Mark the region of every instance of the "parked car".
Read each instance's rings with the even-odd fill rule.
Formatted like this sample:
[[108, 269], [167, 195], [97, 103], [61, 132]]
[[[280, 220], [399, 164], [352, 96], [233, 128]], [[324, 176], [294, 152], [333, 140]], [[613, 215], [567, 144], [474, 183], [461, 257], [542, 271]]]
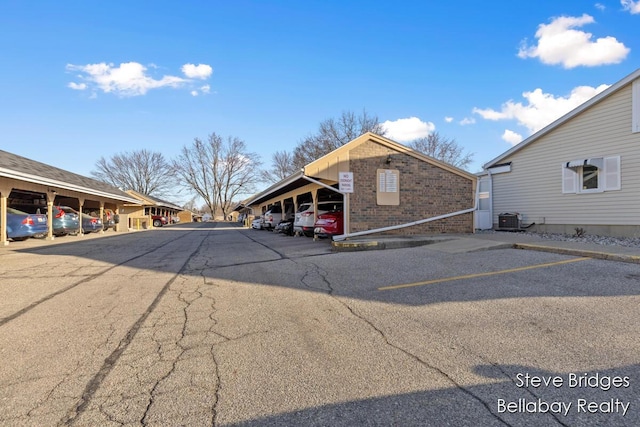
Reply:
[[314, 234], [320, 237], [329, 237], [343, 234], [344, 221], [343, 211], [341, 207], [340, 210], [334, 210], [318, 215], [317, 221], [314, 225]]
[[52, 222], [53, 234], [57, 236], [61, 236], [69, 234], [77, 234], [79, 230], [79, 218], [77, 212], [71, 208], [66, 206], [52, 206], [53, 219]]
[[172, 216], [171, 219], [171, 223], [174, 224], [179, 223], [180, 221], [180, 220], [179, 216], [175, 215], [177, 216]]
[[259, 230], [263, 228], [262, 226], [263, 220], [261, 217], [257, 217], [259, 218], [256, 218], [252, 221], [251, 226], [253, 229], [257, 229]]
[[117, 214], [116, 214], [110, 209], [104, 209], [103, 220], [102, 218], [104, 232], [111, 228], [114, 230], [117, 223], [116, 218], [117, 218]]
[[7, 208], [7, 237], [16, 241], [21, 240], [25, 240], [30, 237], [35, 237], [40, 238], [45, 237], [48, 231], [47, 218], [45, 214], [31, 214], [12, 208]]
[[[63, 236], [69, 234], [73, 234], [79, 232], [79, 222], [77, 213], [71, 208], [60, 206], [52, 206], [52, 212], [53, 216], [52, 221], [52, 227], [53, 235], [58, 236]], [[48, 210], [47, 206], [27, 205], [12, 205], [11, 207], [25, 213], [43, 215], [48, 216]]]
[[293, 218], [288, 218], [290, 219], [285, 219], [279, 222], [274, 231], [288, 235], [293, 235]]
[[79, 215], [77, 211], [72, 208], [68, 206], [54, 206], [54, 234], [56, 227], [56, 217], [62, 220], [61, 228], [68, 232], [66, 234], [76, 234], [80, 231], [79, 220]]
[[152, 218], [152, 222], [154, 227], [161, 227], [168, 224], [168, 220], [167, 217], [159, 215], [152, 215], [151, 218]]
[[280, 206], [274, 206], [264, 213], [263, 218], [263, 228], [269, 230], [273, 230], [279, 222], [283, 219], [282, 214], [282, 210]]
[[82, 219], [82, 233], [87, 234], [95, 231], [99, 231], [103, 229], [103, 224], [101, 218], [94, 217], [88, 214], [82, 213], [81, 217]]
[[[302, 233], [308, 236], [313, 236], [314, 232], [314, 206], [313, 202], [307, 202], [300, 205], [295, 215], [294, 225], [293, 223], [294, 232]], [[318, 215], [331, 211], [342, 210], [342, 202], [330, 201], [318, 202]]]

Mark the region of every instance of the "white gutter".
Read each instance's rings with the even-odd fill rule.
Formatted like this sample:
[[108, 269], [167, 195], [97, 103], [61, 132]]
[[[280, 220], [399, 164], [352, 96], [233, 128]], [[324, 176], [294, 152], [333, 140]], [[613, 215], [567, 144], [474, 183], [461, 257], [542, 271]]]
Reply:
[[479, 185], [477, 182], [476, 187], [476, 191], [474, 207], [469, 209], [464, 210], [429, 218], [402, 224], [357, 232], [348, 234], [339, 235], [333, 237], [333, 241], [341, 241], [351, 237], [354, 237], [371, 234], [393, 230], [409, 227], [447, 218], [464, 214], [476, 211], [478, 207]]
[[319, 181], [314, 179], [303, 174], [302, 177], [303, 178], [311, 182], [319, 185], [335, 192], [342, 194], [348, 194]]

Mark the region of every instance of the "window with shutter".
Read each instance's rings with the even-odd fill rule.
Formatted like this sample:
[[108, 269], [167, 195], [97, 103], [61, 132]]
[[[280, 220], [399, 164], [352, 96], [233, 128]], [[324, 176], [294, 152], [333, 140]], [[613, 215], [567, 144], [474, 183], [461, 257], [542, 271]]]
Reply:
[[610, 156], [612, 157], [579, 159], [562, 163], [562, 192], [567, 194], [574, 193], [595, 193], [605, 191], [621, 190], [621, 179], [620, 156]]

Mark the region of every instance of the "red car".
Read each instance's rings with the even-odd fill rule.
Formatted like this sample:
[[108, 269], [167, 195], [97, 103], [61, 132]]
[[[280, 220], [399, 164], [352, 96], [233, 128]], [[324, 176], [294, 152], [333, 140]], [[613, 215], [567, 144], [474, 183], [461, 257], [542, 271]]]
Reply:
[[167, 217], [159, 215], [152, 215], [151, 218], [152, 218], [152, 222], [154, 227], [161, 227], [168, 224], [168, 220]]
[[343, 225], [344, 216], [342, 211], [334, 210], [336, 211], [331, 211], [318, 215], [317, 219], [314, 225], [314, 234], [320, 237], [326, 237], [343, 234], [344, 224]]

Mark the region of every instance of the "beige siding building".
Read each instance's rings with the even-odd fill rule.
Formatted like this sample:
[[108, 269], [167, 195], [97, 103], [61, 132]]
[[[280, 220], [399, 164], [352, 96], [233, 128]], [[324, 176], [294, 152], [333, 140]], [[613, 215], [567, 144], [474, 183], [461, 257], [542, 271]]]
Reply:
[[481, 190], [490, 194], [489, 202], [480, 208], [490, 212], [490, 225], [500, 228], [499, 220], [500, 213], [517, 213], [521, 215], [523, 226], [531, 226], [532, 230], [573, 234], [580, 227], [588, 234], [623, 236], [640, 236], [640, 70], [638, 70], [485, 165], [480, 178]]

